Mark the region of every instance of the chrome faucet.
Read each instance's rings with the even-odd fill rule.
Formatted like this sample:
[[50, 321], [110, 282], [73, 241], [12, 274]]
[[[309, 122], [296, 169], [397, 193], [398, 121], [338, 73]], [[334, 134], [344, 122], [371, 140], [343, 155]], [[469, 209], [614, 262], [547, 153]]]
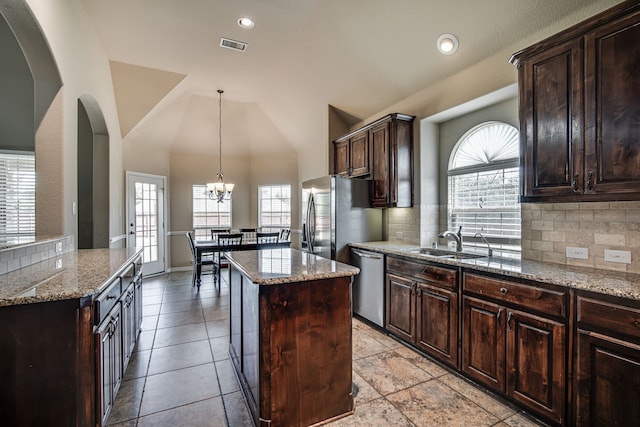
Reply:
[[488, 256], [491, 257], [492, 257], [492, 251], [493, 251], [488, 241], [485, 236], [481, 233], [480, 232], [476, 232], [474, 236], [474, 238], [480, 237], [482, 241], [483, 241], [486, 243], [488, 250]]
[[457, 232], [453, 232], [448, 230], [441, 233], [440, 233], [439, 237], [442, 238], [451, 238], [455, 240], [456, 242], [456, 250], [457, 252], [461, 252], [463, 248], [463, 243], [461, 231], [462, 226], [459, 226], [459, 228]]

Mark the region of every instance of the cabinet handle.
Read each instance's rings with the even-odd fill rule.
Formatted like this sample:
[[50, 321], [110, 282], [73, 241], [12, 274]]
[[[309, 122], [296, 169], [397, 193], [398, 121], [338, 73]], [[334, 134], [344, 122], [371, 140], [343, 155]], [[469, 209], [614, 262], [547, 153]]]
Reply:
[[497, 315], [497, 320], [498, 326], [502, 326], [501, 325], [500, 321], [503, 309], [504, 308], [499, 308]]
[[501, 287], [500, 289], [500, 293], [504, 295], [507, 293], [507, 289], [505, 287]]
[[107, 300], [112, 299], [116, 299], [116, 296], [114, 295], [108, 295], [106, 298]]
[[573, 177], [572, 186], [574, 192], [578, 192], [578, 182], [579, 174], [575, 173]]
[[588, 172], [587, 181], [587, 190], [593, 190], [593, 184], [592, 180], [593, 176], [593, 172], [591, 171]]
[[509, 330], [512, 330], [511, 322], [513, 315], [513, 313], [511, 312], [508, 313], [507, 321], [507, 325]]

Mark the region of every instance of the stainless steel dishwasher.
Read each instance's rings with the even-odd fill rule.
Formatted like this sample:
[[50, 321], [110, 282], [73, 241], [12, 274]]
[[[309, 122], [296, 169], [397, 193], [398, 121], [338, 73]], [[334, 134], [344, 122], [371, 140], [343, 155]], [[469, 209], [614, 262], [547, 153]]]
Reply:
[[353, 265], [360, 268], [360, 272], [353, 284], [353, 312], [375, 324], [384, 327], [384, 315], [385, 309], [384, 292], [384, 255], [378, 253], [365, 251], [353, 248], [351, 250]]

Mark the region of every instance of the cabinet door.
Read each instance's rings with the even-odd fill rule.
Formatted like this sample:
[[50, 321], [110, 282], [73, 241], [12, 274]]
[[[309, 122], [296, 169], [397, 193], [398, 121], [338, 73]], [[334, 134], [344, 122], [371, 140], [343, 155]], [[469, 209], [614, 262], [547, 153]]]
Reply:
[[394, 201], [390, 199], [390, 126], [390, 122], [384, 122], [370, 129], [370, 136], [372, 155], [372, 159], [371, 176], [372, 180], [371, 193], [371, 202], [373, 207], [386, 207]]
[[415, 300], [414, 293], [415, 282], [392, 274], [387, 274], [386, 283], [387, 300], [386, 307], [386, 327], [388, 331], [409, 342], [413, 342], [415, 334]]
[[135, 284], [133, 281], [125, 292], [122, 298], [122, 323], [123, 345], [123, 369], [126, 369], [132, 352], [136, 342], [137, 334], [136, 316], [135, 307]]
[[523, 160], [523, 201], [530, 201], [542, 198], [549, 198], [582, 193], [585, 178], [581, 175], [583, 156], [582, 150], [583, 126], [583, 90], [582, 51], [580, 40], [576, 40], [559, 45], [525, 60], [520, 70], [521, 148], [521, 156]]
[[471, 378], [495, 390], [505, 392], [505, 332], [504, 325], [505, 309], [496, 304], [469, 297], [463, 296], [463, 315], [462, 370]]
[[369, 167], [369, 147], [368, 132], [364, 131], [353, 136], [349, 141], [349, 175], [354, 177], [367, 175], [370, 172]]
[[416, 344], [422, 349], [445, 363], [457, 368], [458, 362], [458, 299], [457, 292], [439, 288], [418, 282], [417, 291], [417, 307]]
[[507, 310], [506, 324], [507, 328], [507, 394], [515, 400], [559, 424], [564, 424], [565, 420], [566, 360], [566, 325], [557, 322], [514, 310]]
[[592, 193], [635, 193], [637, 199], [640, 194], [640, 143], [638, 139], [640, 132], [640, 44], [640, 11], [636, 12], [628, 17], [614, 21], [585, 36], [586, 67], [586, 130], [586, 168], [587, 180], [586, 191]]
[[101, 424], [104, 425], [109, 415], [118, 389], [122, 378], [122, 345], [121, 322], [120, 320], [121, 312], [120, 304], [116, 304], [108, 316], [96, 332], [97, 381], [96, 390], [98, 394], [96, 401], [98, 407], [96, 412], [102, 421]]
[[334, 173], [340, 175], [345, 176], [349, 176], [349, 141], [348, 140], [344, 141], [338, 142], [334, 144]]
[[578, 329], [576, 339], [576, 426], [628, 426], [637, 425], [640, 418], [640, 353], [640, 346], [632, 343], [589, 331]]

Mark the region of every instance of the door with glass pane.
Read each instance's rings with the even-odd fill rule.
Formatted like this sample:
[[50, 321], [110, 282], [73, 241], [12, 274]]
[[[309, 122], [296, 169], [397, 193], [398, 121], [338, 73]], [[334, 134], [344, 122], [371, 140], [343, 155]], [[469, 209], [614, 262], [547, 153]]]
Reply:
[[160, 273], [165, 271], [165, 239], [164, 216], [164, 197], [165, 177], [138, 173], [127, 172], [127, 247], [143, 247], [143, 271], [145, 275]]

